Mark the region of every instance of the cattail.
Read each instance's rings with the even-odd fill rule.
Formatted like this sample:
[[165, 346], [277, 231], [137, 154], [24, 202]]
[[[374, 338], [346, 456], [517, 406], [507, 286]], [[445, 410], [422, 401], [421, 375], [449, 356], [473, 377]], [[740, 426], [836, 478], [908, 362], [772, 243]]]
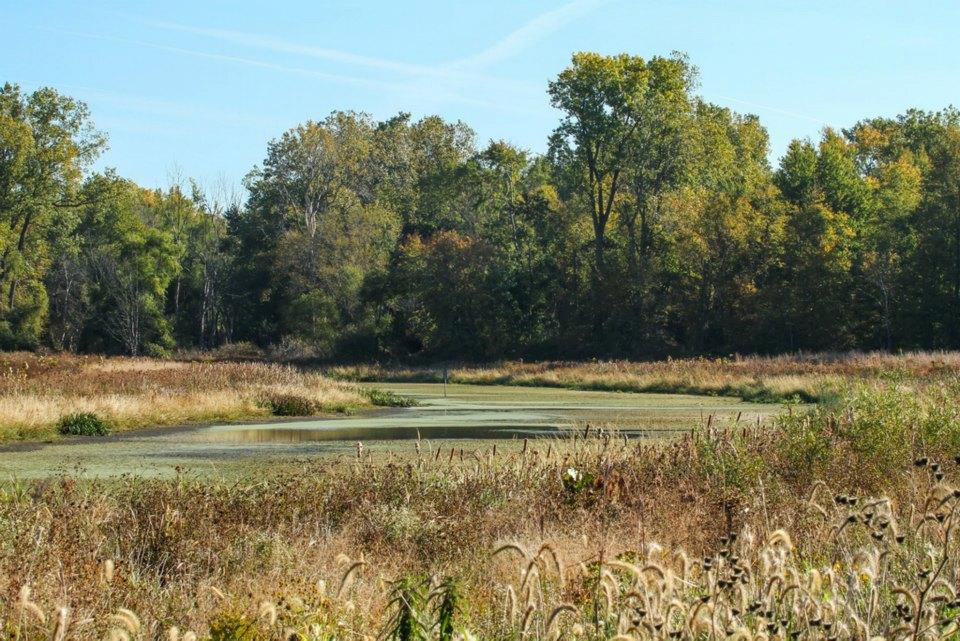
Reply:
[[506, 551], [512, 551], [516, 552], [525, 560], [529, 559], [529, 554], [523, 547], [518, 544], [512, 543], [506, 543], [495, 549], [491, 556], [494, 557]]
[[785, 530], [781, 529], [772, 533], [768, 539], [767, 544], [770, 547], [775, 547], [779, 545], [783, 546], [787, 550], [793, 550], [794, 546], [791, 538]]
[[541, 547], [537, 555], [538, 559], [542, 556], [550, 556], [556, 569], [559, 583], [562, 588], [564, 581], [564, 568], [554, 547], [549, 543], [544, 543]]
[[111, 558], [104, 561], [102, 568], [102, 577], [104, 584], [108, 585], [113, 582], [114, 576], [115, 567], [114, 562]]
[[33, 615], [39, 622], [42, 626], [46, 624], [46, 615], [39, 606], [30, 599], [31, 593], [32, 592], [30, 587], [25, 585], [20, 589], [20, 605], [21, 609]]
[[366, 561], [359, 560], [350, 565], [342, 577], [337, 593], [337, 597], [339, 598], [350, 580], [362, 566], [366, 565]]
[[277, 610], [274, 603], [265, 600], [260, 603], [258, 613], [259, 618], [267, 620], [268, 625], [272, 627], [277, 622]]
[[511, 622], [515, 619], [517, 604], [516, 594], [513, 587], [508, 585], [506, 593], [506, 614]]
[[547, 635], [549, 636], [553, 628], [553, 626], [557, 618], [564, 612], [570, 612], [575, 614], [579, 611], [574, 606], [567, 604], [562, 604], [557, 607], [551, 612], [546, 621], [545, 628]]
[[125, 608], [118, 608], [115, 614], [111, 615], [111, 621], [131, 634], [136, 636], [140, 631], [142, 626], [140, 620], [134, 612]]
[[68, 627], [70, 610], [66, 607], [62, 607], [58, 609], [58, 619], [52, 637], [52, 641], [63, 641], [66, 635]]
[[527, 631], [532, 615], [535, 610], [535, 605], [531, 604], [527, 606], [527, 607], [524, 613], [521, 624], [521, 630], [524, 634]]

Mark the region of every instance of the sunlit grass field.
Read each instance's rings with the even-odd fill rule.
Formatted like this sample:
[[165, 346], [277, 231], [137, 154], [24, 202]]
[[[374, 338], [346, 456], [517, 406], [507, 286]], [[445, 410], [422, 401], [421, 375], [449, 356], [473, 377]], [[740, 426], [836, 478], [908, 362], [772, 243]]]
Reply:
[[544, 386], [613, 391], [718, 395], [738, 397], [746, 401], [777, 402], [795, 400], [810, 402], [830, 400], [844, 384], [854, 380], [899, 379], [928, 381], [957, 375], [960, 370], [960, 352], [915, 352], [899, 355], [854, 352], [798, 355], [676, 359], [642, 362], [612, 360], [583, 362], [534, 362], [511, 361], [485, 366], [416, 367], [370, 365], [335, 367], [326, 370], [331, 376], [348, 380], [441, 382], [445, 379], [454, 383]]
[[91, 412], [105, 420], [114, 430], [215, 421], [235, 420], [271, 416], [270, 400], [279, 397], [298, 397], [310, 400], [317, 412], [339, 412], [370, 405], [369, 400], [353, 386], [332, 381], [315, 372], [306, 372], [284, 364], [245, 362], [207, 362], [59, 355], [41, 356], [25, 353], [0, 354], [0, 441], [45, 439], [56, 436], [57, 423], [63, 416], [80, 412]]
[[960, 380], [951, 368], [952, 355], [884, 359], [882, 367], [844, 365], [850, 370], [816, 373], [839, 378], [829, 397], [808, 408], [797, 406], [758, 425], [733, 421], [709, 423], [680, 438], [656, 442], [625, 440], [605, 424], [561, 438], [481, 444], [461, 458], [431, 443], [383, 457], [360, 447], [338, 458], [264, 466], [246, 476], [196, 475], [187, 467], [172, 478], [82, 479], [71, 473], [30, 482], [7, 480], [0, 490], [0, 639], [157, 639], [231, 641], [366, 639], [483, 639], [524, 640], [737, 639], [952, 639], [958, 633], [960, 565], [956, 527], [960, 522]]

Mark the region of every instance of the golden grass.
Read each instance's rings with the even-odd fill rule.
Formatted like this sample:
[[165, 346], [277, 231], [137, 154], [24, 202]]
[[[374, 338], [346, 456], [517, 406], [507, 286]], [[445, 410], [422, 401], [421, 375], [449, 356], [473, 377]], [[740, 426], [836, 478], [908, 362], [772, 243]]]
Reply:
[[[915, 352], [897, 355], [875, 352], [852, 353], [710, 358], [670, 359], [661, 361], [639, 362], [618, 360], [581, 362], [558, 361], [531, 363], [515, 361], [483, 366], [464, 366], [452, 368], [447, 372], [449, 382], [456, 383], [548, 386], [609, 391], [679, 393], [738, 396], [745, 400], [778, 402], [795, 398], [801, 401], [816, 402], [832, 397], [841, 385], [853, 379], [872, 379], [893, 375], [919, 379], [927, 379], [960, 374], [960, 352]], [[369, 366], [332, 367], [327, 373], [337, 378], [355, 380], [442, 381], [442, 369]]]
[[[170, 631], [229, 641], [362, 639], [382, 637], [397, 606], [389, 604], [391, 587], [405, 577], [424, 577], [424, 593], [440, 594], [439, 578], [454, 577], [461, 593], [454, 620], [461, 638], [530, 640], [753, 639], [938, 639], [955, 632], [960, 556], [956, 553], [959, 498], [955, 463], [938, 456], [941, 466], [896, 464], [876, 495], [838, 476], [836, 485], [792, 483], [776, 467], [762, 482], [735, 487], [716, 469], [715, 453], [739, 448], [736, 430], [649, 449], [608, 437], [505, 444], [476, 453], [463, 464], [425, 450], [419, 457], [315, 463], [305, 468], [260, 474], [248, 482], [179, 479], [85, 484], [66, 478], [0, 489], [0, 638], [55, 639], [63, 608], [70, 609], [61, 639], [171, 639]], [[752, 433], [750, 451], [773, 457], [780, 440]], [[420, 603], [417, 619], [432, 626], [437, 611]]]
[[[845, 382], [835, 403], [784, 413], [768, 426], [722, 424], [658, 445], [626, 441], [610, 430], [592, 430], [570, 438], [497, 443], [456, 457], [450, 444], [425, 442], [412, 455], [356, 453], [355, 457], [257, 468], [255, 477], [149, 479], [79, 480], [68, 476], [0, 486], [0, 639], [62, 641], [87, 639], [261, 641], [386, 638], [400, 603], [413, 603], [417, 620], [434, 631], [416, 638], [436, 639], [443, 576], [457, 580], [460, 596], [454, 618], [459, 639], [628, 641], [682, 639], [937, 640], [955, 638], [960, 610], [960, 384], [954, 356], [866, 357], [809, 364], [817, 376], [838, 376]], [[136, 362], [73, 358], [55, 362], [16, 355], [0, 395], [130, 395], [151, 403], [149, 393], [169, 389], [172, 397], [226, 389], [302, 390], [308, 380], [320, 391], [336, 385], [278, 365], [136, 366]], [[496, 372], [550, 376], [567, 385], [573, 375], [610, 375], [610, 364], [505, 365]], [[622, 364], [617, 375], [629, 381], [650, 371], [692, 373], [694, 361], [660, 364]], [[753, 361], [751, 375], [804, 379], [791, 360]], [[705, 367], [721, 378], [742, 365], [714, 362]], [[405, 585], [407, 600], [391, 600], [391, 589]]]
[[[368, 398], [351, 386], [331, 380], [318, 373], [283, 364], [247, 361], [173, 360], [11, 353], [0, 356], [0, 441], [49, 438], [55, 435], [55, 424], [64, 415], [79, 412], [94, 412], [118, 430], [155, 426], [261, 417], [269, 413], [262, 401], [265, 396], [282, 393], [311, 399], [323, 411], [341, 411], [370, 404]], [[652, 362], [611, 361], [526, 363], [513, 361], [488, 366], [460, 367], [449, 370], [450, 383], [530, 385], [631, 392], [664, 392], [738, 396], [746, 400], [778, 402], [786, 400], [821, 401], [834, 397], [850, 380], [879, 380], [892, 377], [925, 384], [960, 374], [960, 352], [918, 352], [899, 355], [875, 353], [824, 354], [797, 356], [676, 359]], [[331, 368], [326, 373], [340, 380], [443, 380], [442, 370], [435, 368], [385, 368], [372, 365]]]
[[312, 399], [322, 411], [340, 411], [367, 405], [369, 400], [351, 386], [332, 381], [316, 373], [304, 372], [287, 365], [245, 362], [235, 363], [211, 363], [154, 360], [141, 358], [109, 358], [82, 356], [39, 356], [22, 352], [0, 356], [0, 440], [40, 439], [54, 436], [56, 423], [64, 415], [80, 412], [94, 412], [116, 430], [223, 420], [234, 420], [268, 415], [262, 399], [273, 394], [292, 394]]

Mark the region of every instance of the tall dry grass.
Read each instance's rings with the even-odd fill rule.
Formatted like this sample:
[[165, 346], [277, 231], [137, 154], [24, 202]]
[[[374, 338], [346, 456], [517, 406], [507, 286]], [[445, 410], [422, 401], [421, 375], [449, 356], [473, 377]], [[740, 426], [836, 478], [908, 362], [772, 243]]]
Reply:
[[[454, 366], [446, 370], [448, 381], [454, 383], [546, 386], [607, 391], [681, 393], [737, 396], [749, 401], [778, 402], [795, 399], [806, 402], [817, 402], [833, 398], [844, 383], [853, 380], [899, 377], [926, 380], [960, 375], [960, 352], [914, 352], [897, 355], [875, 352], [797, 354], [796, 355], [673, 359], [645, 362], [615, 360], [582, 362], [559, 361], [528, 363], [515, 361], [483, 366]], [[446, 371], [439, 367], [398, 367], [370, 365], [332, 367], [327, 371], [333, 377], [346, 380], [441, 382]]]
[[[126, 638], [155, 639], [192, 634], [221, 641], [372, 638], [442, 638], [431, 594], [441, 594], [441, 577], [454, 579], [459, 594], [453, 619], [460, 638], [539, 639], [941, 639], [955, 633], [960, 559], [956, 546], [960, 471], [960, 385], [908, 387], [865, 383], [849, 388], [836, 406], [787, 415], [762, 430], [733, 422], [669, 444], [654, 447], [593, 430], [585, 437], [506, 443], [469, 453], [424, 442], [415, 454], [371, 457], [359, 447], [356, 458], [287, 466], [239, 481], [125, 479], [80, 483], [68, 477], [4, 486], [0, 499], [0, 630], [15, 638], [60, 639]], [[402, 621], [408, 627], [403, 635], [390, 624]]]
[[273, 395], [295, 395], [312, 400], [321, 411], [340, 411], [369, 404], [368, 400], [351, 386], [332, 381], [316, 373], [302, 371], [287, 365], [249, 362], [205, 362], [163, 361], [140, 358], [112, 358], [64, 355], [49, 356], [26, 353], [7, 353], [0, 356], [0, 441], [48, 438], [54, 436], [56, 423], [64, 415], [80, 412], [94, 412], [118, 430], [219, 420], [232, 420], [269, 415], [269, 410], [262, 400]]

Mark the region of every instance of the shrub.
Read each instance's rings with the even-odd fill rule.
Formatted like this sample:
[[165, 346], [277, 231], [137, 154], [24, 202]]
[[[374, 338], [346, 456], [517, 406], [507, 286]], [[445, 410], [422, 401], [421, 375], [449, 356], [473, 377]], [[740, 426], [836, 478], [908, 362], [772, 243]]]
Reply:
[[211, 622], [209, 636], [210, 641], [260, 641], [267, 638], [266, 634], [262, 634], [256, 623], [243, 614], [231, 612], [218, 614]]
[[589, 492], [596, 486], [596, 476], [589, 472], [585, 472], [574, 467], [569, 467], [562, 472], [561, 479], [565, 491], [569, 500], [573, 499], [584, 492]]
[[262, 402], [263, 406], [267, 407], [273, 415], [280, 416], [309, 416], [319, 413], [321, 408], [319, 403], [313, 399], [303, 396], [295, 394], [274, 394], [265, 398]]
[[372, 404], [376, 406], [393, 407], [411, 407], [419, 405], [418, 401], [412, 397], [400, 395], [390, 391], [373, 388], [365, 391], [365, 395], [368, 397]]
[[63, 435], [84, 436], [100, 436], [108, 434], [109, 430], [104, 421], [99, 418], [96, 414], [90, 413], [73, 413], [61, 417], [58, 423], [58, 432]]
[[268, 350], [268, 355], [270, 359], [283, 362], [310, 361], [319, 358], [322, 354], [312, 342], [302, 339], [286, 337], [278, 344], [272, 345]]
[[243, 342], [229, 343], [220, 346], [210, 351], [207, 355], [214, 360], [244, 360], [248, 361], [263, 360], [266, 356], [264, 350], [250, 342], [241, 341]]

